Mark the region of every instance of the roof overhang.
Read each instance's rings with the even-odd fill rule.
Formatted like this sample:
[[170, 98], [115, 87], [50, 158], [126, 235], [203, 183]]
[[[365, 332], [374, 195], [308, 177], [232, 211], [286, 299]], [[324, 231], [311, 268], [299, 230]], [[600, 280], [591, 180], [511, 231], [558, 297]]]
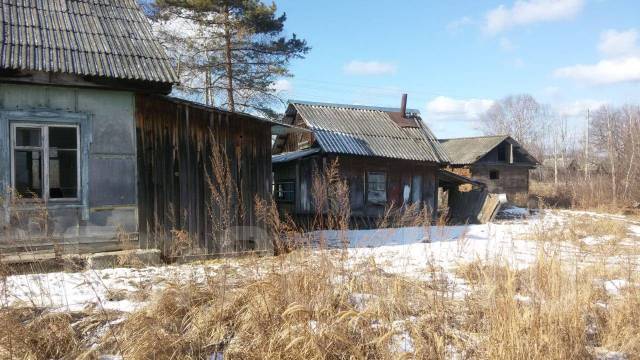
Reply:
[[309, 148], [301, 150], [294, 151], [276, 154], [272, 155], [272, 163], [275, 164], [284, 163], [304, 158], [313, 155], [320, 153], [322, 150], [319, 148], [315, 147], [313, 148]]
[[469, 184], [473, 185], [474, 187], [478, 187], [482, 188], [487, 187], [485, 183], [478, 181], [472, 179], [443, 169], [438, 170], [438, 178], [439, 186], [448, 187]]

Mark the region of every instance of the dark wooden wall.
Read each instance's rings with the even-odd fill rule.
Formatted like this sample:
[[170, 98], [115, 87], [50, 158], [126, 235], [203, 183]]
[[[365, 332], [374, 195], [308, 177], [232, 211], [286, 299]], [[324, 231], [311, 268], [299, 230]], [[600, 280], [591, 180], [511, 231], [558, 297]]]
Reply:
[[[219, 144], [228, 157], [233, 180], [239, 191], [237, 203], [241, 205], [235, 224], [240, 228], [256, 228], [258, 224], [255, 212], [254, 199], [256, 195], [265, 199], [270, 196], [271, 182], [271, 124], [252, 118], [156, 96], [137, 95], [136, 103], [139, 215], [141, 246], [158, 246], [166, 253], [171, 247], [171, 230], [182, 230], [189, 234], [190, 238], [199, 249], [208, 253], [251, 250], [244, 244], [232, 244], [231, 248], [220, 249], [216, 222], [220, 213], [217, 202], [212, 201], [207, 178], [211, 176], [211, 155], [214, 142]], [[234, 240], [242, 240], [243, 235], [235, 233]]]
[[[366, 197], [366, 172], [371, 171], [381, 171], [386, 173], [387, 179], [387, 205], [401, 206], [403, 202], [404, 185], [411, 186], [411, 199], [415, 188], [414, 177], [420, 181], [421, 192], [417, 197], [420, 202], [427, 204], [434, 210], [437, 205], [437, 179], [438, 165], [414, 161], [358, 156], [346, 156], [342, 155], [338, 157], [341, 176], [348, 181], [349, 186], [351, 213], [353, 218], [374, 219], [384, 215], [385, 205], [367, 203]], [[295, 203], [278, 203], [280, 210], [300, 218], [314, 214], [312, 189], [313, 177], [314, 172], [335, 159], [335, 155], [318, 155], [281, 164], [274, 164], [274, 180], [295, 180], [296, 184]]]

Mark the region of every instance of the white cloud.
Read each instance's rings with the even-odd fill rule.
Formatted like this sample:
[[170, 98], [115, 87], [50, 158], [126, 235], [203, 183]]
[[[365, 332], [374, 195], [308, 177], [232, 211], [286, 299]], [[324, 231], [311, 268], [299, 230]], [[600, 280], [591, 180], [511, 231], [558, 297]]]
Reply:
[[426, 104], [426, 108], [430, 116], [438, 118], [453, 118], [457, 120], [468, 120], [472, 121], [476, 120], [493, 105], [494, 101], [489, 99], [477, 99], [473, 98], [469, 99], [455, 99], [443, 96], [438, 96]]
[[640, 82], [640, 57], [632, 57], [627, 57], [602, 60], [595, 64], [589, 65], [580, 64], [557, 69], [554, 73], [555, 76], [598, 84], [610, 84], [628, 82]]
[[562, 104], [555, 106], [557, 111], [561, 116], [572, 117], [577, 117], [586, 116], [587, 109], [593, 110], [597, 109], [606, 104], [606, 102], [597, 100], [589, 99], [583, 99], [567, 103]]
[[293, 85], [289, 80], [285, 79], [279, 79], [272, 84], [271, 87], [272, 90], [277, 93], [287, 92], [291, 92], [293, 89]]
[[383, 75], [394, 74], [397, 72], [397, 68], [394, 64], [376, 61], [365, 61], [353, 60], [346, 64], [343, 69], [346, 74], [353, 75]]
[[601, 33], [600, 37], [600, 41], [598, 45], [598, 50], [602, 53], [609, 56], [631, 55], [636, 54], [640, 54], [640, 47], [638, 43], [639, 35], [637, 29], [631, 29], [620, 31], [614, 29], [610, 29]]
[[487, 12], [484, 27], [485, 31], [490, 34], [496, 34], [509, 28], [513, 27], [542, 22], [556, 21], [573, 17], [582, 10], [584, 4], [584, 0], [517, 0], [514, 5], [510, 8], [501, 5]]

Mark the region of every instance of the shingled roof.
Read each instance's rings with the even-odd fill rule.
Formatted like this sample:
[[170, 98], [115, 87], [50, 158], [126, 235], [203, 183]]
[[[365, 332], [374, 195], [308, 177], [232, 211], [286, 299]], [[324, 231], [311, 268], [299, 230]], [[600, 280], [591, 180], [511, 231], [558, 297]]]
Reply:
[[497, 135], [493, 136], [485, 136], [461, 138], [443, 139], [438, 140], [448, 155], [452, 165], [469, 165], [474, 163], [482, 158], [492, 150], [506, 140], [517, 146], [518, 150], [533, 164], [537, 164], [539, 162], [517, 143], [517, 141], [507, 135]]
[[399, 113], [401, 109], [338, 104], [308, 102], [298, 101], [290, 101], [288, 112], [295, 110], [312, 132], [317, 143], [324, 152], [329, 153], [370, 156], [441, 163], [448, 163], [448, 158], [433, 134], [422, 121], [417, 110], [407, 110], [412, 126], [397, 123], [394, 119]]
[[135, 0], [1, 0], [0, 51], [0, 68], [7, 69], [61, 73], [108, 78], [165, 83], [174, 83], [178, 80], [164, 50], [152, 34], [149, 22]]

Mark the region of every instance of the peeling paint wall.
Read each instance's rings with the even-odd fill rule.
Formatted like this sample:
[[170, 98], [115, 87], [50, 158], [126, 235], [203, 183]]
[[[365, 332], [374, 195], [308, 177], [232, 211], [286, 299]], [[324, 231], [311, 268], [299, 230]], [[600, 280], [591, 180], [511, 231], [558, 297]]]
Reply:
[[[78, 88], [32, 85], [0, 84], [0, 183], [3, 195], [7, 196], [6, 188], [11, 186], [11, 164], [10, 123], [24, 121], [54, 124], [63, 121], [80, 126], [82, 155], [80, 162], [80, 189], [81, 195], [80, 200], [46, 204], [49, 220], [46, 239], [37, 241], [62, 241], [66, 243], [95, 243], [114, 242], [119, 229], [131, 233], [138, 232], [136, 172], [136, 145], [134, 115], [135, 100], [133, 92]], [[24, 231], [33, 224], [34, 205], [19, 205], [10, 208], [5, 200], [1, 217], [3, 222], [21, 217], [24, 221], [11, 223]], [[4, 244], [17, 241], [16, 237], [24, 232], [9, 232], [4, 230]]]

